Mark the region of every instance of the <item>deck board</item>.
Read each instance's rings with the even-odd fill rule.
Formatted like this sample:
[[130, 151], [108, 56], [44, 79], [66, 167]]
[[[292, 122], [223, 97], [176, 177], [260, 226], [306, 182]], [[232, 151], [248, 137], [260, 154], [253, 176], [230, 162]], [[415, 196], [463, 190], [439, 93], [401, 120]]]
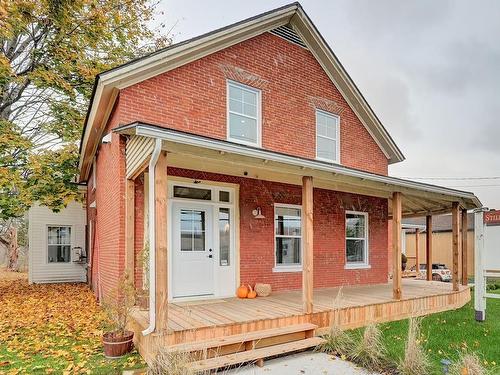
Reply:
[[[324, 333], [334, 321], [345, 328], [354, 328], [374, 322], [380, 322], [400, 319], [415, 315], [423, 315], [463, 306], [471, 298], [468, 287], [460, 286], [459, 292], [453, 292], [451, 284], [431, 281], [404, 279], [402, 283], [403, 298], [399, 301], [392, 299], [392, 283], [384, 284], [315, 289], [313, 295], [313, 314], [302, 314], [302, 291], [274, 292], [270, 296], [251, 300], [234, 298], [189, 302], [179, 302], [169, 303], [168, 312], [168, 331], [163, 339], [166, 345], [210, 339], [223, 336], [276, 328], [297, 324], [311, 323], [317, 325]], [[137, 310], [133, 312], [132, 320], [136, 331], [146, 329], [149, 317], [148, 310]], [[141, 352], [147, 353], [154, 350], [148, 346], [158, 346], [139, 335], [141, 342], [136, 342]], [[341, 298], [336, 297], [341, 289]]]

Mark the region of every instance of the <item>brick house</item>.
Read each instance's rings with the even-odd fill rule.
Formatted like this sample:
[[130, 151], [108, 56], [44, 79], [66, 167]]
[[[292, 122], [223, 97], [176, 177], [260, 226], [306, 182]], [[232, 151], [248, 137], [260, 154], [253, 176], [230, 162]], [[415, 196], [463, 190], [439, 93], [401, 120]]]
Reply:
[[[165, 327], [170, 304], [183, 301], [233, 297], [238, 284], [269, 283], [274, 291], [302, 291], [303, 314], [312, 314], [315, 290], [332, 287], [388, 284], [388, 273], [394, 273], [394, 299], [402, 299], [400, 267], [388, 270], [389, 241], [394, 244], [393, 259], [400, 259], [401, 249], [399, 236], [389, 240], [388, 223], [400, 229], [401, 218], [478, 208], [481, 202], [471, 193], [388, 177], [388, 164], [400, 162], [405, 158], [328, 45], [297, 2], [160, 50], [98, 75], [81, 142], [79, 181], [87, 184], [87, 210], [89, 278], [97, 297], [107, 294], [123, 272], [133, 271], [137, 289], [149, 284], [149, 309], [143, 335]], [[145, 246], [148, 250], [149, 274], [145, 273], [141, 259]]]

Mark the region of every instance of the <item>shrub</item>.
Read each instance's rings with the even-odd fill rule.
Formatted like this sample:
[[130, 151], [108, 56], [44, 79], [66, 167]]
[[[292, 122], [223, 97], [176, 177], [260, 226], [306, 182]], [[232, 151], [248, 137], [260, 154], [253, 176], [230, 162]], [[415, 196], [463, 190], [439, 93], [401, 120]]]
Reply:
[[404, 357], [401, 361], [398, 367], [399, 372], [403, 375], [426, 375], [430, 373], [430, 361], [420, 342], [421, 318], [410, 318], [409, 323], [407, 340], [405, 346], [405, 350]]
[[147, 375], [162, 375], [166, 374], [171, 375], [194, 375], [196, 372], [189, 368], [189, 363], [193, 361], [189, 353], [177, 351], [169, 351], [161, 347], [154, 359], [148, 362], [148, 366]]
[[355, 346], [354, 351], [351, 357], [352, 360], [361, 366], [370, 370], [377, 370], [382, 369], [386, 363], [386, 356], [387, 352], [383, 343], [381, 331], [378, 326], [372, 324], [365, 328], [362, 338]]
[[349, 356], [354, 346], [354, 342], [350, 335], [348, 334], [337, 325], [332, 325], [329, 334], [325, 335], [324, 338], [326, 342], [322, 344], [318, 349], [329, 354], [340, 356]]
[[450, 366], [449, 373], [451, 375], [487, 375], [487, 370], [482, 366], [480, 358], [474, 353], [462, 353], [459, 359]]

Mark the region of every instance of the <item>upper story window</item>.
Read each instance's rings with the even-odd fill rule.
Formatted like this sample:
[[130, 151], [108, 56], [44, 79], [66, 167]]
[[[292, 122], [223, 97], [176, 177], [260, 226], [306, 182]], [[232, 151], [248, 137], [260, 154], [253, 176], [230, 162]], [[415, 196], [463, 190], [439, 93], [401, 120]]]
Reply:
[[227, 119], [227, 136], [228, 140], [253, 146], [261, 146], [261, 94], [260, 90], [228, 80], [227, 99], [228, 114]]
[[335, 163], [339, 163], [340, 161], [339, 128], [340, 118], [336, 115], [319, 110], [316, 110], [316, 158], [319, 160]]

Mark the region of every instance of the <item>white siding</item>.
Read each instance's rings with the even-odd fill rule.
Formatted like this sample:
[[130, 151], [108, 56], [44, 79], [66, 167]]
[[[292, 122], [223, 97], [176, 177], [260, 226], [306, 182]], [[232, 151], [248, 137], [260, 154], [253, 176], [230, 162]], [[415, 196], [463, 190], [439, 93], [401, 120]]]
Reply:
[[[75, 282], [86, 282], [86, 268], [85, 264], [75, 263], [78, 257], [74, 248], [79, 246], [85, 251], [85, 234], [86, 214], [84, 209], [80, 203], [72, 202], [65, 208], [56, 214], [46, 207], [35, 204], [30, 209], [28, 214], [29, 222], [29, 283]], [[71, 261], [68, 263], [48, 263], [47, 236], [47, 228], [50, 226], [71, 226]]]
[[127, 178], [132, 177], [137, 170], [146, 162], [152, 153], [154, 148], [154, 139], [145, 137], [136, 136], [132, 136], [128, 141], [126, 147], [126, 170]]

